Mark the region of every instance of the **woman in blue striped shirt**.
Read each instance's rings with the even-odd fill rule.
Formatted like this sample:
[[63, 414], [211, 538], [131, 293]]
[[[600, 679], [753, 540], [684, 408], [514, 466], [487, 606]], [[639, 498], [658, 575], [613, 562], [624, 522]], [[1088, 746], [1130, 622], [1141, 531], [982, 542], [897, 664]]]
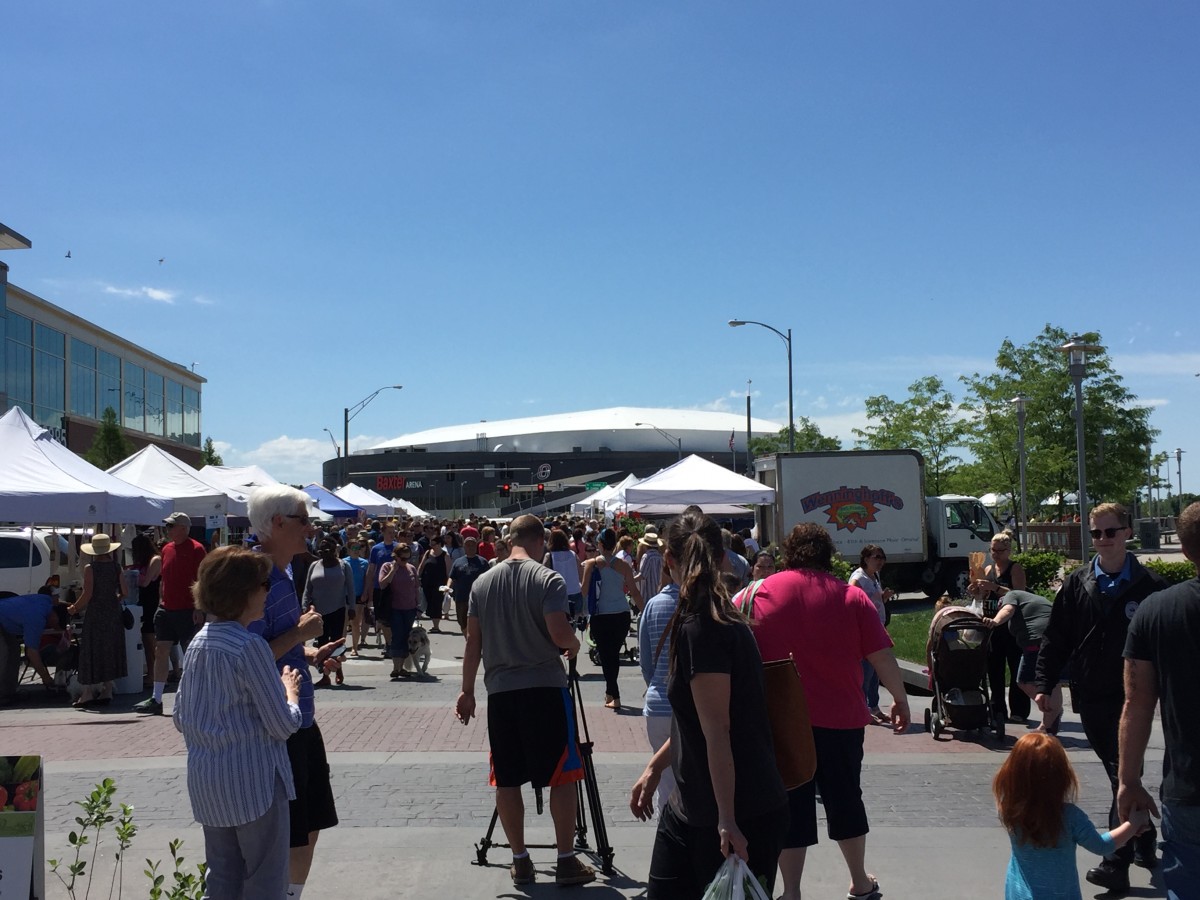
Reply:
[[272, 565], [269, 556], [234, 547], [221, 547], [203, 559], [193, 590], [196, 607], [210, 617], [189, 645], [173, 711], [174, 726], [183, 734], [188, 750], [188, 789], [195, 820], [203, 826], [207, 866], [207, 897], [216, 900], [228, 898], [283, 898], [288, 884], [289, 802], [296, 795], [285, 741], [300, 726], [299, 673], [287, 666], [280, 676], [268, 643], [245, 626], [262, 617]]

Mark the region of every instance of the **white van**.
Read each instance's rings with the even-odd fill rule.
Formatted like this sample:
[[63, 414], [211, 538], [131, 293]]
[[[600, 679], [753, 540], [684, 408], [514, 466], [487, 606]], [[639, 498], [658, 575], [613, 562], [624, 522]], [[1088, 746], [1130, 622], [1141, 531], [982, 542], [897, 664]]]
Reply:
[[55, 533], [36, 529], [31, 532], [29, 528], [0, 528], [0, 597], [5, 597], [33, 593], [46, 582], [52, 573], [59, 573], [65, 589], [68, 580], [67, 571], [68, 560], [59, 552], [61, 538]]

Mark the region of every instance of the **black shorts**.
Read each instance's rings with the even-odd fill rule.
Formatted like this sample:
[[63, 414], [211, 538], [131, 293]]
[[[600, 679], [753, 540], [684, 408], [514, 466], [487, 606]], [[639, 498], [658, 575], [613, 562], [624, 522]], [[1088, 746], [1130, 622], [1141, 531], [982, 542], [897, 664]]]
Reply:
[[490, 784], [497, 787], [517, 787], [530, 782], [534, 788], [574, 783], [583, 778], [583, 769], [576, 738], [571, 696], [564, 687], [536, 687], [490, 694], [488, 698], [488, 729], [491, 752]]
[[827, 822], [828, 837], [836, 842], [868, 834], [869, 828], [860, 783], [863, 754], [864, 729], [832, 729], [813, 727], [817, 764], [816, 776], [807, 784], [788, 792], [791, 822], [783, 844], [785, 849], [808, 847], [817, 844], [816, 790], [819, 786]]
[[138, 600], [142, 613], [140, 630], [143, 635], [148, 634], [155, 634], [154, 618], [159, 608], [160, 600], [156, 597], [151, 600], [144, 601]]
[[193, 610], [170, 610], [160, 606], [154, 615], [153, 624], [156, 641], [176, 643], [184, 650], [201, 627], [195, 624]]
[[308, 846], [310, 833], [334, 827], [338, 822], [331, 784], [330, 769], [321, 732], [315, 722], [310, 727], [298, 729], [286, 742], [295, 785], [296, 799], [290, 802], [290, 847]]

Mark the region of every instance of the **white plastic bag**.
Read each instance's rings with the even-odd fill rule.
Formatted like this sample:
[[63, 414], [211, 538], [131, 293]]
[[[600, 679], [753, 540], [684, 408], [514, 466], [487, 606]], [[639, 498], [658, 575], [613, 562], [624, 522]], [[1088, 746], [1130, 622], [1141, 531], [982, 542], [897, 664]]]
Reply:
[[750, 870], [746, 862], [731, 852], [702, 896], [702, 900], [771, 900]]

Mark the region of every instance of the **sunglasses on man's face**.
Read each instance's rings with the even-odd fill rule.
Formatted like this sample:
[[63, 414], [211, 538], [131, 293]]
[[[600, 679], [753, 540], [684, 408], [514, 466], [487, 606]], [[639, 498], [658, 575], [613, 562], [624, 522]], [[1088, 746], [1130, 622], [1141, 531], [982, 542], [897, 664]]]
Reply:
[[1111, 538], [1115, 537], [1126, 529], [1123, 525], [1119, 527], [1112, 527], [1101, 529], [1092, 529], [1088, 532], [1093, 539], [1098, 539], [1102, 537]]

